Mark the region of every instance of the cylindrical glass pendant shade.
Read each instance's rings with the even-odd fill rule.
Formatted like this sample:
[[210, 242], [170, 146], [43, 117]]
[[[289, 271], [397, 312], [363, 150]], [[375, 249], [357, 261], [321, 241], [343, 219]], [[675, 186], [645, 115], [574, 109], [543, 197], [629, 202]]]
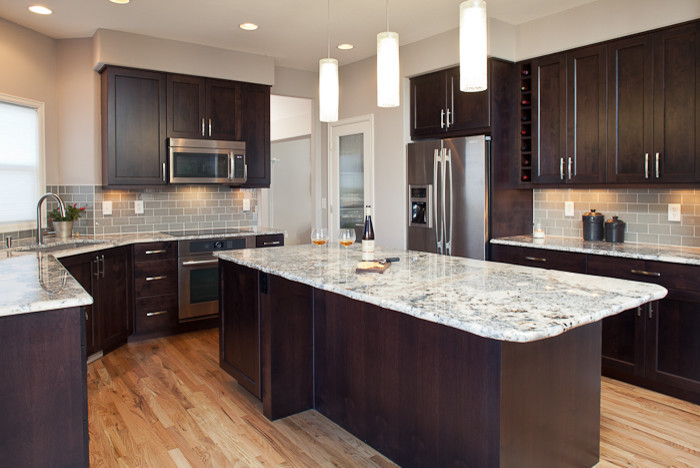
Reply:
[[460, 91], [475, 92], [487, 89], [487, 14], [485, 0], [468, 0], [460, 3], [460, 42], [459, 46], [460, 52]]
[[377, 105], [380, 107], [395, 107], [399, 106], [400, 71], [399, 62], [399, 33], [387, 31], [377, 34]]
[[338, 120], [339, 91], [338, 74], [338, 60], [331, 58], [324, 58], [319, 61], [319, 107], [320, 121], [325, 122], [334, 122]]

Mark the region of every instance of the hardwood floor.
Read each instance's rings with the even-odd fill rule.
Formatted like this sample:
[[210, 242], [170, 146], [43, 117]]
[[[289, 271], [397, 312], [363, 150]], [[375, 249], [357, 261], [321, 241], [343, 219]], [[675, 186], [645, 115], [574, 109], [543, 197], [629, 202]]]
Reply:
[[[309, 411], [271, 423], [262, 416], [262, 404], [237, 385], [236, 381], [218, 367], [218, 329], [129, 344], [88, 365], [88, 400], [91, 467], [225, 467], [268, 466], [304, 467], [327, 466], [387, 467], [396, 465], [315, 411]], [[603, 378], [601, 430], [601, 467], [633, 466], [638, 467], [700, 467], [700, 407], [689, 403], [616, 381]]]

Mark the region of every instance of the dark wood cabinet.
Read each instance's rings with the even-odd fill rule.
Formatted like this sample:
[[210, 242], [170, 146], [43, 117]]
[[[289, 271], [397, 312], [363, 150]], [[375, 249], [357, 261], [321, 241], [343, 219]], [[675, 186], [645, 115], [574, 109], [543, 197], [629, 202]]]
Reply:
[[103, 185], [109, 186], [165, 185], [166, 180], [166, 77], [164, 73], [115, 67], [106, 67], [102, 72], [101, 84], [102, 88], [102, 151]]
[[691, 183], [700, 181], [700, 23], [696, 22], [612, 42], [608, 44], [609, 70], [608, 97], [608, 183]]
[[133, 280], [134, 334], [141, 337], [168, 334], [174, 332], [178, 323], [177, 242], [152, 242], [133, 245]]
[[459, 66], [448, 69], [416, 77], [410, 79], [411, 95], [411, 136], [414, 140], [424, 138], [458, 136], [487, 132], [491, 124], [491, 112], [490, 99], [494, 85], [497, 89], [500, 84], [492, 81], [494, 59], [489, 59], [489, 82], [487, 90], [479, 92], [462, 92], [459, 88]]
[[93, 305], [85, 307], [86, 327], [86, 351], [88, 356], [101, 350], [106, 353], [125, 343], [132, 330], [131, 281], [131, 262], [129, 247], [118, 247], [97, 252], [62, 258], [59, 260], [81, 285], [93, 298]]
[[606, 172], [606, 49], [604, 45], [598, 45], [536, 59], [532, 63], [534, 78], [532, 115], [526, 115], [533, 125], [532, 147], [534, 152], [534, 165], [533, 182], [541, 184], [592, 184], [605, 182]]
[[491, 247], [491, 261], [515, 264], [534, 267], [581, 273], [586, 273], [586, 254], [581, 254], [551, 250], [493, 244]]
[[260, 235], [256, 236], [256, 248], [261, 248], [283, 246], [284, 244], [284, 234], [268, 234], [264, 235]]
[[254, 84], [242, 84], [241, 100], [242, 104], [241, 135], [240, 139], [246, 142], [247, 182], [243, 185], [247, 187], [270, 187], [270, 150], [270, 86]]

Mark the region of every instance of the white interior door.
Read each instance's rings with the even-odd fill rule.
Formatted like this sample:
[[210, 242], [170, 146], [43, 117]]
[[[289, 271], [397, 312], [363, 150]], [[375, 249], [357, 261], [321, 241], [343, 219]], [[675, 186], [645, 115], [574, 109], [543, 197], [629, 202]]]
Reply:
[[373, 115], [367, 115], [343, 120], [329, 124], [329, 159], [328, 192], [330, 202], [328, 208], [329, 232], [331, 239], [335, 242], [339, 228], [355, 228], [360, 239], [364, 216], [364, 206], [368, 204], [374, 208], [374, 176], [373, 171], [374, 165], [373, 150], [374, 146], [373, 135]]

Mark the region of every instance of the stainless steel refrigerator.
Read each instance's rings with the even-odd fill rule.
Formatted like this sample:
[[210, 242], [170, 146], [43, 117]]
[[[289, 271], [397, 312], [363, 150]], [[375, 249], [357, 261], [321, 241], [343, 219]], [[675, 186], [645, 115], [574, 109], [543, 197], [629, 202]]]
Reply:
[[407, 167], [409, 206], [408, 245], [409, 249], [484, 260], [488, 257], [490, 197], [490, 137], [481, 136], [421, 141], [407, 144]]

